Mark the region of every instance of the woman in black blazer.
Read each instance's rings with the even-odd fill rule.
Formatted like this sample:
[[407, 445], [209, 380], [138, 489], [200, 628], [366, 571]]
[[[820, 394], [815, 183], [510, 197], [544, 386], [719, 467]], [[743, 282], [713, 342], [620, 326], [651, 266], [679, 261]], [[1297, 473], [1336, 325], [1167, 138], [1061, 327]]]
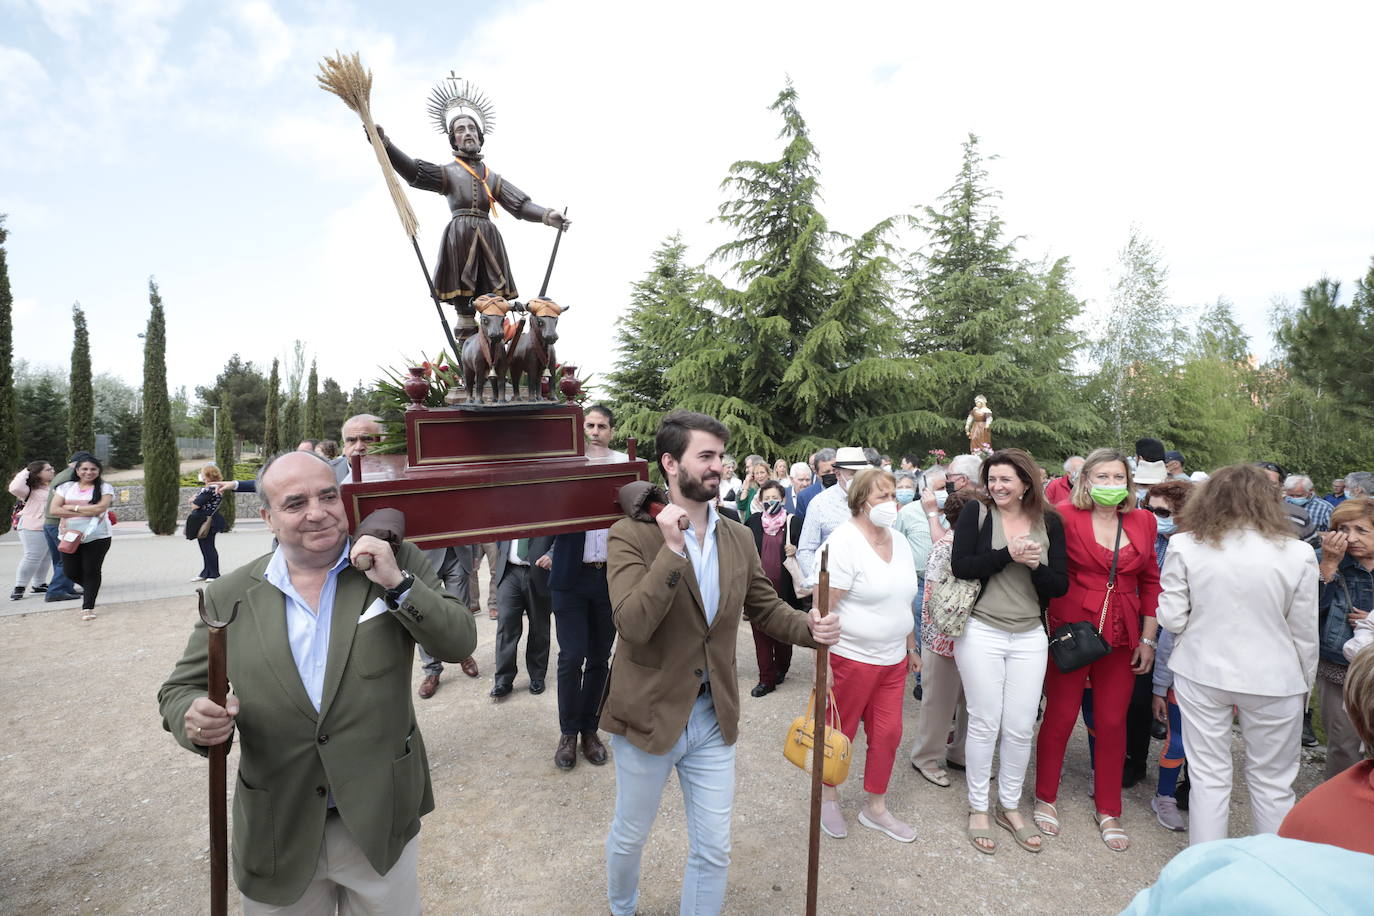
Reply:
[[[802, 602], [796, 595], [790, 575], [783, 566], [784, 560], [795, 555], [802, 528], [802, 518], [786, 513], [783, 507], [784, 489], [778, 481], [769, 481], [760, 488], [759, 497], [764, 511], [750, 515], [745, 523], [751, 530], [765, 573], [783, 601], [798, 609], [802, 609]], [[783, 681], [790, 666], [792, 645], [776, 640], [751, 623], [760, 675], [759, 683], [750, 691], [752, 696], [761, 697], [773, 692]]]

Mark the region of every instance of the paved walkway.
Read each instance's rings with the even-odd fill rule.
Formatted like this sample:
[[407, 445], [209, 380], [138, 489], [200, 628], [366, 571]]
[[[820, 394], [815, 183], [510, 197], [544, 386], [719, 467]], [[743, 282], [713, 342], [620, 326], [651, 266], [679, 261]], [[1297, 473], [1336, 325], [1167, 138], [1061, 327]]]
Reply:
[[[113, 543], [105, 561], [98, 606], [194, 595], [198, 583], [189, 580], [202, 568], [198, 546], [186, 539], [181, 532], [168, 536], [153, 535], [145, 522], [121, 522], [113, 527]], [[256, 520], [238, 520], [233, 531], [217, 535], [216, 542], [222, 571], [229, 571], [270, 550], [272, 539], [263, 522]], [[31, 595], [20, 601], [0, 600], [0, 617], [79, 608], [79, 601], [47, 602], [39, 595]], [[9, 532], [0, 538], [0, 586], [7, 597], [13, 586], [13, 578], [22, 554], [17, 532]]]

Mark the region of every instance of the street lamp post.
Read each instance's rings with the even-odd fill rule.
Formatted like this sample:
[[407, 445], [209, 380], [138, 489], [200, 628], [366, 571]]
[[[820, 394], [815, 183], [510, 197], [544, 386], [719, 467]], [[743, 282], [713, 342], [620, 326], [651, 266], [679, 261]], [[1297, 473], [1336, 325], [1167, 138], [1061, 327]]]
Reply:
[[218, 410], [221, 408], [217, 405], [210, 405], [210, 409], [212, 410], [213, 433], [214, 447], [217, 447], [218, 437]]

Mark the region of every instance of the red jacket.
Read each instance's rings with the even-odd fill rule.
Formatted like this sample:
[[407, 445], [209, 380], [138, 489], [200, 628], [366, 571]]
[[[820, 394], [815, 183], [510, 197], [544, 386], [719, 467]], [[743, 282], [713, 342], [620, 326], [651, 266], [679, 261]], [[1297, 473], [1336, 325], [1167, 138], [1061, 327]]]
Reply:
[[[1080, 510], [1066, 502], [1057, 506], [1063, 521], [1068, 558], [1069, 588], [1065, 594], [1051, 602], [1047, 612], [1049, 632], [1067, 623], [1086, 620], [1096, 626], [1100, 619], [1111, 563], [1111, 553], [1101, 548], [1094, 536], [1091, 510]], [[1155, 551], [1157, 529], [1154, 515], [1146, 510], [1132, 509], [1123, 515], [1122, 545], [1128, 541], [1134, 549], [1134, 557], [1119, 562], [1111, 606], [1123, 617], [1130, 649], [1134, 649], [1140, 640], [1140, 616], [1155, 616], [1161, 586]]]

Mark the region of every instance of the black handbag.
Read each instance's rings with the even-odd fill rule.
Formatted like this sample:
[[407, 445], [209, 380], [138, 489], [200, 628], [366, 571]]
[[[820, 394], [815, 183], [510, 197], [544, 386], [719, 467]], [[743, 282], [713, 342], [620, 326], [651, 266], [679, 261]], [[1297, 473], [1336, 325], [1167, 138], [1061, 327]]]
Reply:
[[1123, 520], [1118, 514], [1118, 524], [1109, 579], [1098, 626], [1094, 629], [1088, 621], [1078, 621], [1066, 624], [1056, 629], [1049, 639], [1050, 654], [1061, 673], [1067, 673], [1088, 665], [1110, 653], [1111, 648], [1102, 634], [1115, 585]]

